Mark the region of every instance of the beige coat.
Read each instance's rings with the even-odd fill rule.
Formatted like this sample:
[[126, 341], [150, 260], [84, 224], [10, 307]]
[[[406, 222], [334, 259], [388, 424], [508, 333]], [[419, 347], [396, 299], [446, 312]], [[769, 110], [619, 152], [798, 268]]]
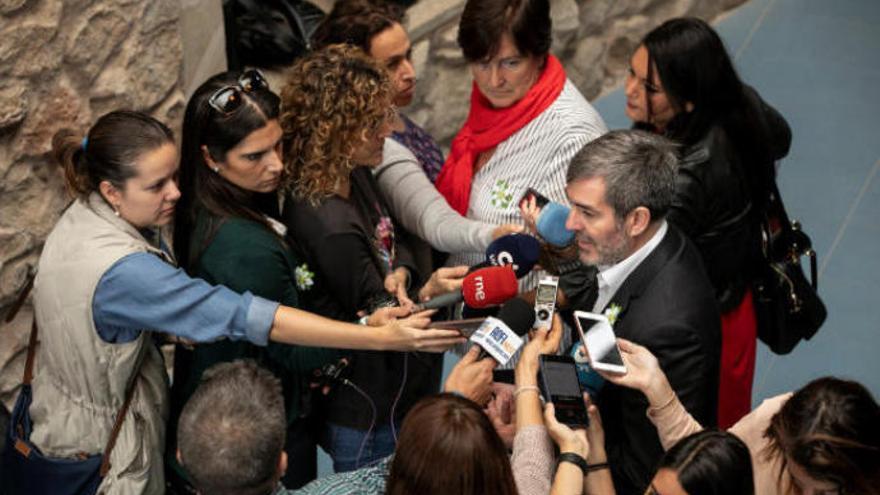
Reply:
[[124, 399], [125, 387], [134, 370], [139, 352], [145, 352], [143, 363], [138, 374], [132, 402], [111, 457], [111, 469], [99, 488], [99, 493], [126, 494], [164, 494], [163, 458], [165, 423], [167, 416], [167, 381], [162, 358], [152, 341], [150, 332], [143, 332], [132, 343], [108, 344], [101, 340], [94, 325], [92, 303], [97, 284], [111, 266], [126, 255], [139, 252], [152, 252], [170, 261], [161, 251], [150, 245], [136, 229], [115, 215], [101, 197], [94, 193], [88, 201], [78, 200], [64, 213], [47, 240], [40, 259], [33, 294], [40, 339], [33, 385], [33, 401], [30, 412], [34, 424], [31, 439], [47, 456], [72, 457], [78, 453], [95, 454], [103, 451], [117, 413]]

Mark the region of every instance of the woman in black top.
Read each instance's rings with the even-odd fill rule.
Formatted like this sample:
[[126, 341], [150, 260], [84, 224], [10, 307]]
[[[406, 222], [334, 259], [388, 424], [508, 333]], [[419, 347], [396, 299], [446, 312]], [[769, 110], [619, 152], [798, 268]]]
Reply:
[[719, 36], [707, 23], [695, 18], [671, 19], [646, 35], [630, 60], [630, 74], [626, 83], [626, 113], [638, 127], [660, 133], [682, 144], [675, 199], [668, 220], [688, 234], [700, 250], [722, 312], [722, 353], [718, 419], [720, 427], [727, 428], [751, 410], [751, 388], [755, 362], [756, 324], [749, 283], [753, 276], [759, 244], [759, 225], [775, 175], [774, 162], [788, 154], [791, 137], [790, 129], [781, 115], [763, 101], [754, 90], [741, 82]]
[[[418, 287], [425, 280], [406, 245], [402, 242], [370, 170], [381, 163], [384, 139], [390, 134], [394, 112], [391, 105], [392, 91], [386, 71], [356, 48], [333, 45], [300, 60], [291, 72], [282, 94], [282, 124], [290, 191], [282, 215], [288, 229], [288, 238], [308, 267], [301, 275], [300, 293], [304, 304], [320, 314], [351, 320], [377, 306], [396, 303], [411, 305], [409, 287]], [[347, 471], [378, 460], [393, 452], [399, 420], [418, 398], [438, 391], [442, 356], [377, 352], [354, 352], [347, 371], [348, 384], [337, 383], [325, 401], [327, 423], [321, 443], [334, 459], [335, 471]], [[419, 290], [418, 297], [424, 299], [457, 288], [450, 276], [463, 276], [466, 268], [442, 269]]]

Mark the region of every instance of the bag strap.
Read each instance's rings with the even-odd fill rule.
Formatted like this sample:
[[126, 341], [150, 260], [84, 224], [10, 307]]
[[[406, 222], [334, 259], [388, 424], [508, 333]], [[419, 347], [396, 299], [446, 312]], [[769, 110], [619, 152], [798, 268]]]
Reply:
[[[139, 351], [135, 366], [127, 382], [124, 401], [117, 413], [111, 432], [102, 455], [102, 461], [99, 472], [102, 479], [109, 472], [111, 465], [109, 460], [121, 430], [123, 422], [132, 401], [137, 377], [146, 355], [148, 347], [151, 343], [147, 340]], [[23, 386], [29, 386], [33, 378], [33, 372], [38, 332], [38, 327], [35, 315], [32, 323], [22, 383]], [[26, 282], [10, 310], [4, 319], [4, 323], [9, 323], [14, 319], [32, 290], [36, 271], [31, 269]]]
[[102, 462], [100, 468], [100, 476], [103, 478], [109, 471], [111, 467], [110, 456], [114, 448], [124, 420], [131, 403], [136, 383], [136, 378], [144, 361], [147, 349], [151, 342], [147, 341], [142, 346], [139, 352], [136, 363], [126, 385], [125, 399], [117, 414], [115, 421], [102, 456]]

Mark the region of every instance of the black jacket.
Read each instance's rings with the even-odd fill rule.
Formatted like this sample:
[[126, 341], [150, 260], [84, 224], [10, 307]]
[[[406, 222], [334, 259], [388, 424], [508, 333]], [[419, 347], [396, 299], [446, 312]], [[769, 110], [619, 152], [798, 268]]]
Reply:
[[[618, 305], [621, 309], [614, 326], [616, 335], [647, 347], [655, 356], [685, 408], [702, 425], [710, 427], [716, 424], [720, 347], [720, 318], [712, 288], [703, 269], [699, 255], [690, 242], [678, 229], [671, 225], [662, 241], [624, 282], [607, 307]], [[606, 383], [597, 398], [606, 434], [606, 448], [618, 494], [643, 494], [663, 453], [656, 429], [646, 416], [648, 401], [640, 391]]]
[[753, 125], [768, 130], [772, 138], [768, 144], [771, 156], [767, 163], [746, 163], [747, 158], [721, 125], [712, 126], [700, 141], [684, 148], [677, 176], [675, 197], [668, 219], [693, 240], [701, 254], [722, 312], [727, 312], [738, 305], [752, 276], [760, 246], [759, 223], [763, 215], [761, 200], [767, 197], [769, 190], [753, 191], [746, 176], [748, 170], [763, 172], [770, 177], [774, 176], [774, 162], [788, 154], [791, 138], [791, 132], [786, 122], [778, 112], [763, 101], [753, 89], [747, 88], [748, 101], [761, 120]]
[[[349, 200], [334, 195], [315, 206], [306, 201], [288, 200], [282, 216], [288, 228], [287, 236], [292, 246], [314, 274], [314, 285], [299, 292], [303, 308], [333, 319], [355, 322], [359, 311], [371, 312], [373, 306], [391, 298], [384, 289], [384, 278], [389, 269], [376, 250], [376, 232], [382, 216], [391, 218], [370, 170], [359, 166], [351, 174], [351, 195]], [[388, 424], [392, 411], [399, 421], [419, 398], [438, 392], [442, 365], [442, 354], [380, 351], [350, 351], [351, 364], [345, 376], [367, 395], [376, 406], [375, 419], [371, 406], [361, 394], [351, 387], [338, 384], [318, 407], [324, 407], [323, 418], [335, 424], [363, 430]], [[418, 288], [424, 278], [399, 228], [395, 227], [396, 260], [394, 266], [407, 266], [412, 278], [412, 287]], [[399, 391], [401, 396], [394, 407]]]

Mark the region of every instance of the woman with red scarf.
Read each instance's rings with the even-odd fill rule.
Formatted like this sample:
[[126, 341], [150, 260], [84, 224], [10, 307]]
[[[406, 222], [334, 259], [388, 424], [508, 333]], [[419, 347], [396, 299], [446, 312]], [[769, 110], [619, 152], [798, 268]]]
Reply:
[[[517, 203], [530, 186], [555, 202], [565, 203], [565, 176], [570, 159], [582, 146], [608, 130], [601, 118], [567, 77], [558, 59], [549, 53], [552, 31], [548, 0], [467, 0], [459, 25], [458, 43], [470, 65], [474, 80], [469, 116], [452, 143], [450, 153], [436, 183], [437, 188], [455, 210], [469, 218], [495, 224], [522, 223]], [[459, 253], [452, 256], [450, 263], [473, 265], [483, 260], [484, 253]], [[536, 275], [525, 279], [523, 290], [536, 285]]]

